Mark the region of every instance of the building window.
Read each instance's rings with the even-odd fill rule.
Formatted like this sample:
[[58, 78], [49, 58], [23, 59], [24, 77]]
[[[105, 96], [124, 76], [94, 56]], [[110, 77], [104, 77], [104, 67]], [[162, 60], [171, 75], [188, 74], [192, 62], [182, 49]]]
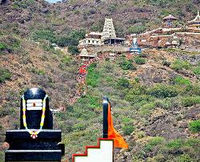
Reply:
[[90, 43], [90, 40], [88, 40], [88, 43]]
[[91, 42], [94, 43], [94, 40]]

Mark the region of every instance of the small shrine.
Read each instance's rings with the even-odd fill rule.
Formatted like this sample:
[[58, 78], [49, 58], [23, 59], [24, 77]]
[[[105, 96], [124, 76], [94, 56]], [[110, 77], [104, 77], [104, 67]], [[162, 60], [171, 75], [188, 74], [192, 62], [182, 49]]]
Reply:
[[164, 23], [164, 27], [170, 28], [174, 27], [173, 24], [173, 22], [177, 20], [177, 18], [170, 14], [170, 15], [167, 16], [163, 18]]
[[93, 55], [89, 54], [86, 48], [83, 48], [79, 56], [80, 59], [87, 60], [94, 58], [98, 55], [95, 54]]

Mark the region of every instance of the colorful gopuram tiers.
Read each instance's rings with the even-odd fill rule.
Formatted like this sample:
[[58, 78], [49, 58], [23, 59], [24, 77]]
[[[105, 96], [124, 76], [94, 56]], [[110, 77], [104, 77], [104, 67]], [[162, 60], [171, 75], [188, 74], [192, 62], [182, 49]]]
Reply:
[[188, 21], [188, 27], [191, 28], [199, 28], [200, 30], [200, 15], [199, 10], [197, 16], [193, 19], [194, 20]]

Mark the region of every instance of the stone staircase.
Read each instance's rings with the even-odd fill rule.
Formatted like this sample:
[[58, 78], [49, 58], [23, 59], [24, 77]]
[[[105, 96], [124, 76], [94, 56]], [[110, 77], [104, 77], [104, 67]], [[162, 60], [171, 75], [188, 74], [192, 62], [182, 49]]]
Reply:
[[98, 145], [96, 146], [86, 146], [86, 149], [84, 154], [73, 154], [72, 162], [113, 162], [114, 160], [114, 156], [113, 152], [114, 148], [114, 141], [111, 139], [104, 138], [100, 138], [99, 140], [98, 138]]

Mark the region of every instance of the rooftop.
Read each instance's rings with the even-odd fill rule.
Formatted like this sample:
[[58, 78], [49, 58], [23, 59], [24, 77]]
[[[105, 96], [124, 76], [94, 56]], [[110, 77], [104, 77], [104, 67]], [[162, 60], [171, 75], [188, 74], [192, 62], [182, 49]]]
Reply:
[[92, 55], [88, 53], [87, 49], [83, 48], [79, 56], [82, 57], [96, 57], [96, 54]]
[[177, 18], [170, 14], [170, 15], [167, 16], [163, 18], [164, 21], [171, 20], [177, 20]]
[[102, 35], [102, 33], [100, 32], [90, 32], [89, 35]]

